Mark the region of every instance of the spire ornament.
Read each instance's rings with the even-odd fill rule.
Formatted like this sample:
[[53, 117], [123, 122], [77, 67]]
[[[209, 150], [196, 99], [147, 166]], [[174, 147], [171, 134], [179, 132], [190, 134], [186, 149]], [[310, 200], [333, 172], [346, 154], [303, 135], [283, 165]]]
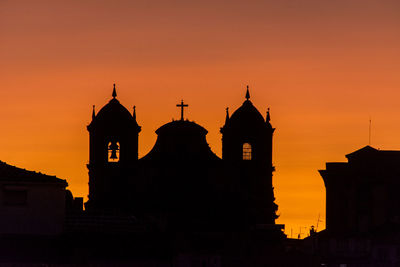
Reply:
[[92, 120], [94, 120], [96, 115], [95, 112], [95, 105], [93, 105], [92, 118]]
[[115, 98], [116, 98], [117, 94], [116, 91], [115, 82], [113, 85], [113, 90], [112, 97]]
[[266, 118], [266, 122], [269, 123], [271, 119], [270, 116], [270, 109], [268, 106]]
[[245, 95], [247, 101], [248, 99], [249, 101], [250, 96], [249, 89], [249, 85], [247, 85], [246, 96]]
[[226, 126], [229, 120], [229, 107], [227, 107], [226, 110], [226, 117], [225, 124]]
[[133, 118], [136, 122], [136, 107], [134, 104], [133, 109]]

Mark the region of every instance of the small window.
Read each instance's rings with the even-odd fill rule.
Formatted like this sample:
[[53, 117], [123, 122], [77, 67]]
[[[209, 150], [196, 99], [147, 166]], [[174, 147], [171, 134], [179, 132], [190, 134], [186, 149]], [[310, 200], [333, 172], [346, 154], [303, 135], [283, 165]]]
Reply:
[[252, 158], [252, 148], [250, 144], [248, 143], [244, 143], [243, 146], [243, 160], [251, 160]]
[[109, 142], [108, 147], [108, 162], [119, 162], [120, 158], [120, 147], [119, 142]]
[[19, 189], [13, 190], [9, 189], [5, 189], [3, 192], [4, 202], [5, 205], [10, 206], [23, 206], [27, 204], [27, 190], [22, 190], [24, 189], [18, 190]]

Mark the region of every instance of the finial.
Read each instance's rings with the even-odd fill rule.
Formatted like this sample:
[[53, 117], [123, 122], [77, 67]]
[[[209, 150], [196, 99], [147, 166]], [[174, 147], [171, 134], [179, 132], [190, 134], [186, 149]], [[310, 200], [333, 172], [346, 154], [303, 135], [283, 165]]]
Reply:
[[226, 110], [226, 116], [225, 125], [228, 123], [229, 119], [229, 107], [227, 107]]
[[270, 120], [270, 109], [268, 106], [266, 118], [266, 122], [270, 122], [271, 118]]
[[112, 97], [115, 98], [116, 98], [117, 94], [116, 91], [115, 82], [113, 85], [113, 90]]
[[136, 122], [136, 107], [134, 104], [133, 109], [133, 118]]
[[246, 97], [245, 95], [247, 101], [248, 99], [249, 101], [250, 96], [249, 89], [249, 85], [247, 85]]
[[93, 120], [94, 119], [96, 115], [95, 114], [95, 105], [93, 105], [92, 119]]

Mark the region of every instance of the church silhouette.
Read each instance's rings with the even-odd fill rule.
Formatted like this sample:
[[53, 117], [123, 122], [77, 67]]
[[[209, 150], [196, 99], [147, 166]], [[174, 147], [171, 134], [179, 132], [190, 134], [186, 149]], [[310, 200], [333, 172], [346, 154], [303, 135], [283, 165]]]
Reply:
[[119, 101], [114, 84], [111, 100], [97, 114], [93, 108], [92, 120], [87, 128], [90, 136], [89, 179], [89, 195], [83, 211], [83, 198], [73, 196], [66, 180], [0, 163], [0, 266], [36, 266], [49, 264], [53, 266], [117, 266], [200, 267], [315, 266], [400, 266], [400, 231], [398, 185], [400, 151], [380, 150], [368, 146], [347, 155], [348, 162], [327, 162], [325, 170], [319, 170], [326, 187], [326, 229], [317, 233], [312, 226], [309, 236], [304, 239], [287, 238], [283, 233], [284, 225], [275, 224], [278, 207], [275, 202], [272, 178], [275, 170], [272, 159], [274, 129], [268, 108], [265, 119], [251, 102], [248, 86], [243, 104], [230, 116], [227, 108], [225, 121], [220, 130], [222, 137], [222, 158], [212, 152], [206, 140], [207, 130], [194, 122], [185, 119], [184, 112], [188, 105], [182, 100], [177, 106], [181, 112], [181, 118], [167, 123], [156, 130], [157, 140], [150, 152], [142, 158], [138, 157], [139, 135], [141, 128], [137, 122], [135, 106], [131, 114]]
[[184, 119], [184, 108], [189, 106], [182, 101], [176, 106], [181, 108], [181, 118], [167, 123], [156, 130], [157, 138], [155, 145], [148, 154], [139, 159], [138, 154], [139, 135], [141, 128], [137, 122], [135, 106], [132, 115], [119, 101], [114, 83], [112, 99], [96, 114], [93, 106], [92, 122], [87, 127], [90, 136], [89, 181], [89, 200], [85, 205], [87, 213], [94, 214], [117, 215], [132, 215], [138, 220], [151, 224], [155, 228], [168, 231], [213, 230], [239, 230], [259, 228], [268, 228], [280, 232], [284, 225], [275, 225], [276, 213], [278, 207], [275, 203], [272, 181], [274, 169], [272, 162], [272, 142], [274, 130], [270, 122], [270, 113], [268, 108], [265, 119], [251, 102], [248, 85], [244, 103], [230, 117], [227, 107], [225, 123], [221, 128], [222, 140], [222, 158], [218, 157], [210, 148], [206, 140], [207, 130], [194, 122]]

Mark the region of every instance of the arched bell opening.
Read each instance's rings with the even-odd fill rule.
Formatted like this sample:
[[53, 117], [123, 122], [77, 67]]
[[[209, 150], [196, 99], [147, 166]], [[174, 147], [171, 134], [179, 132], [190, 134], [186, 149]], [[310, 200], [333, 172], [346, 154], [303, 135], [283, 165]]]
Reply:
[[120, 160], [120, 146], [119, 142], [113, 141], [112, 141], [108, 143], [108, 162], [119, 162]]

